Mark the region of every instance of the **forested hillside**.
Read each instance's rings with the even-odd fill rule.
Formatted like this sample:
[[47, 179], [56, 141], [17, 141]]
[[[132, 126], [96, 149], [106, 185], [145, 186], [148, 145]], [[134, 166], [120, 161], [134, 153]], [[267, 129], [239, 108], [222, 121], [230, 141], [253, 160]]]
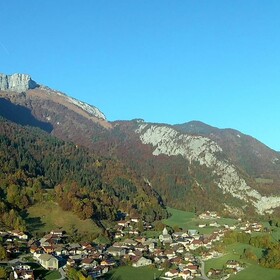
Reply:
[[65, 210], [72, 211], [82, 219], [90, 218], [97, 221], [103, 219], [115, 220], [119, 211], [128, 213], [132, 215], [141, 215], [149, 222], [166, 216], [168, 212], [163, 208], [160, 196], [140, 177], [116, 160], [98, 157], [84, 148], [57, 139], [39, 129], [21, 126], [1, 118], [0, 123], [0, 171], [1, 211], [0, 219], [2, 223], [11, 228], [25, 229], [25, 222], [22, 215], [30, 205], [47, 199], [56, 201]]

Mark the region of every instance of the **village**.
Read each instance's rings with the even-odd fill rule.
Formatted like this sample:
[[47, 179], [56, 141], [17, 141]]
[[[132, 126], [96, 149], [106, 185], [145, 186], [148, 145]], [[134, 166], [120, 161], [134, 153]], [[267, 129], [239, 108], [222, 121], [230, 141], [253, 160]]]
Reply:
[[[152, 266], [162, 272], [159, 279], [226, 279], [244, 269], [244, 264], [234, 259], [225, 263], [225, 269], [216, 269], [204, 270], [204, 262], [213, 258], [218, 258], [223, 254], [215, 249], [216, 245], [223, 242], [223, 237], [227, 231], [236, 230], [248, 233], [262, 231], [262, 225], [255, 222], [242, 222], [240, 219], [238, 224], [233, 226], [218, 223], [220, 217], [214, 212], [207, 211], [198, 217], [203, 222], [198, 224], [198, 228], [203, 228], [207, 225], [214, 228], [211, 234], [200, 234], [198, 229], [192, 229], [176, 231], [169, 227], [164, 227], [158, 237], [145, 237], [145, 233], [154, 227], [137, 217], [128, 217], [118, 222], [113, 230], [113, 243], [100, 245], [90, 242], [69, 243], [67, 232], [60, 230], [52, 230], [41, 238], [31, 238], [28, 234], [15, 230], [11, 231], [1, 230], [0, 233], [2, 246], [6, 249], [8, 264], [11, 268], [12, 279], [41, 279], [32, 268], [30, 263], [35, 262], [47, 270], [58, 270], [62, 279], [67, 279], [67, 274], [71, 268], [81, 271], [87, 279], [101, 278], [114, 268], [121, 266], [141, 267], [146, 266]], [[138, 227], [140, 221], [143, 226], [142, 233]]]

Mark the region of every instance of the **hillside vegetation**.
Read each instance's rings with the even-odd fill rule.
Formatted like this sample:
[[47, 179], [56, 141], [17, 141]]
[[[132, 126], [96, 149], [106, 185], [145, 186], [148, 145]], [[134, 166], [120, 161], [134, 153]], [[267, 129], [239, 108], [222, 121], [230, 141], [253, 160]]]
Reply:
[[141, 215], [148, 221], [166, 217], [167, 213], [163, 207], [160, 196], [141, 178], [118, 161], [109, 158], [105, 159], [97, 156], [87, 150], [76, 145], [59, 140], [38, 129], [17, 125], [4, 119], [0, 119], [0, 167], [1, 171], [0, 180], [1, 201], [0, 206], [1, 212], [0, 221], [8, 227], [24, 230], [26, 226], [23, 217], [24, 212], [32, 205], [47, 200], [57, 202], [63, 210], [72, 212], [82, 220], [91, 219], [98, 221], [102, 219], [116, 220], [119, 212], [125, 212], [134, 215]]

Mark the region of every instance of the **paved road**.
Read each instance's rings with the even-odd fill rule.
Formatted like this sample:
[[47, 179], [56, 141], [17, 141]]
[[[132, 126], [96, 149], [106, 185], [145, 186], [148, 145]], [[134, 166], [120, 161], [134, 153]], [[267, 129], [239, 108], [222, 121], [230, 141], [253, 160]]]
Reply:
[[202, 274], [201, 278], [205, 280], [209, 280], [210, 279], [206, 276], [205, 271], [205, 265], [204, 261], [203, 261], [199, 258], [201, 265], [201, 269], [200, 267], [201, 271], [201, 275]]
[[67, 267], [65, 266], [59, 268], [59, 273], [61, 274], [61, 278], [57, 280], [62, 280], [67, 279], [66, 274], [64, 269]]

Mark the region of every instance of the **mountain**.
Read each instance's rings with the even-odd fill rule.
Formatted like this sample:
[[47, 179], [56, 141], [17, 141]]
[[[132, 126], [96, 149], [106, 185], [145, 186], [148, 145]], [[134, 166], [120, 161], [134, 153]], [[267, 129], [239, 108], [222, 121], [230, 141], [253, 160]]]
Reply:
[[242, 167], [251, 177], [272, 177], [278, 184], [280, 179], [279, 167], [280, 153], [271, 149], [252, 137], [233, 129], [220, 129], [203, 124], [202, 122], [188, 122], [190, 123], [181, 124], [174, 126], [181, 132], [193, 135], [201, 135], [209, 138], [217, 143], [222, 148], [224, 153], [237, 165]]
[[[38, 127], [59, 138], [86, 147], [97, 155], [121, 161], [123, 165], [134, 172], [159, 193], [166, 204], [178, 208], [198, 211], [209, 210], [216, 210], [230, 214], [234, 213], [250, 215], [278, 212], [280, 205], [279, 185], [280, 181], [280, 155], [254, 138], [232, 129], [219, 129], [200, 122], [192, 122], [175, 125], [147, 123], [140, 119], [112, 122], [108, 121], [102, 112], [95, 107], [67, 96], [60, 92], [38, 84], [31, 79], [29, 75], [23, 77], [16, 73], [16, 77], [2, 75], [2, 80], [11, 82], [0, 82], [0, 110], [3, 117], [20, 124]], [[14, 83], [13, 79], [22, 83]]]

